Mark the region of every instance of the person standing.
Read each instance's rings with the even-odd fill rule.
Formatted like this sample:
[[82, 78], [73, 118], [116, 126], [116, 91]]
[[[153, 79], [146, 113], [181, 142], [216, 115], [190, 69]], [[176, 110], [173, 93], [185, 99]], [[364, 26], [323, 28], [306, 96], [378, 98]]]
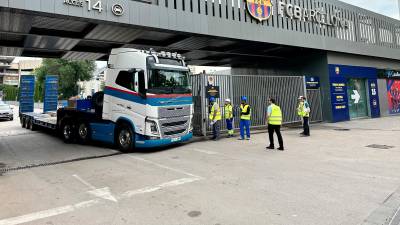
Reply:
[[298, 100], [299, 100], [299, 104], [297, 109], [298, 113], [299, 116], [302, 117], [303, 127], [303, 131], [300, 135], [304, 137], [306, 137], [310, 136], [309, 122], [310, 110], [310, 106], [305, 96], [300, 96]]
[[226, 99], [225, 101], [225, 105], [224, 109], [225, 117], [228, 133], [228, 137], [233, 137], [234, 133], [233, 126], [233, 107], [230, 99]]
[[246, 139], [249, 140], [250, 140], [250, 133], [251, 115], [251, 108], [249, 104], [247, 104], [247, 98], [246, 96], [242, 96], [241, 101], [242, 101], [240, 107], [240, 134], [241, 138], [238, 140], [243, 140], [245, 139], [245, 135], [244, 133], [246, 129]]
[[271, 98], [268, 100], [269, 105], [267, 111], [267, 121], [269, 137], [270, 145], [266, 148], [269, 149], [273, 149], [275, 148], [274, 143], [274, 132], [276, 133], [278, 138], [279, 146], [278, 150], [284, 151], [283, 139], [280, 131], [282, 123], [282, 113], [281, 109], [276, 103], [275, 99]]
[[213, 131], [213, 135], [211, 139], [213, 140], [217, 140], [220, 134], [220, 123], [222, 118], [221, 117], [221, 113], [220, 108], [214, 97], [210, 97], [209, 102], [210, 100], [210, 105], [212, 105], [209, 116], [211, 127], [212, 125]]

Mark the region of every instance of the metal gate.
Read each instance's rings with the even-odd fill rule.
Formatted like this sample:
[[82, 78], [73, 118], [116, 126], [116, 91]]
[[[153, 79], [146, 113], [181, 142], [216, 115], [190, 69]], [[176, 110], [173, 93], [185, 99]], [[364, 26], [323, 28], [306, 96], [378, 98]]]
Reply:
[[320, 89], [315, 89], [317, 90], [307, 90], [307, 96], [310, 106], [311, 110], [310, 115], [310, 121], [313, 122], [319, 122], [323, 121], [322, 109], [321, 94]]
[[[216, 101], [220, 104], [222, 115], [224, 114], [224, 99], [228, 98], [232, 99], [232, 103], [234, 107], [235, 115], [235, 127], [239, 126], [239, 112], [241, 96], [247, 96], [248, 102], [251, 106], [252, 110], [252, 127], [266, 127], [266, 114], [268, 103], [268, 98], [271, 97], [276, 99], [282, 110], [284, 123], [293, 123], [302, 120], [297, 115], [297, 98], [301, 95], [305, 95], [305, 88], [304, 77], [300, 76], [281, 76], [237, 75], [214, 75], [201, 74], [197, 75], [193, 75], [191, 80], [192, 84], [194, 100], [194, 131], [195, 135], [204, 135], [211, 131], [208, 119], [208, 101], [206, 98], [206, 88], [209, 76], [212, 76], [215, 86], [219, 86], [220, 94], [220, 98]], [[222, 130], [226, 129], [225, 123], [222, 123]]]

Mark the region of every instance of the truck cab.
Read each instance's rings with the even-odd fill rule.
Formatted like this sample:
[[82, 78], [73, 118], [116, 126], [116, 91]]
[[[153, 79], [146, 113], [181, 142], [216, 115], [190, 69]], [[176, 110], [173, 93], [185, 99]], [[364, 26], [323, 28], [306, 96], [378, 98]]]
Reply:
[[[126, 151], [135, 147], [143, 148], [156, 147], [189, 140], [192, 136], [192, 123], [193, 111], [192, 96], [189, 81], [189, 70], [182, 56], [176, 53], [147, 51], [126, 48], [113, 49], [109, 58], [106, 74], [102, 115], [102, 121], [110, 121], [113, 126], [114, 140], [121, 150]], [[92, 139], [102, 139], [101, 132], [105, 127], [101, 124], [92, 125]]]

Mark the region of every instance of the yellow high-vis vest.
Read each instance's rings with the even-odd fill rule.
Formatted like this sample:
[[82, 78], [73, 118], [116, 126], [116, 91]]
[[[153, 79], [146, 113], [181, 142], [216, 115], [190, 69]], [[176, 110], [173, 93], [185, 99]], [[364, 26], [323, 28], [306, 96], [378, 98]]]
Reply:
[[[240, 119], [243, 120], [251, 120], [251, 109], [249, 105], [247, 104], [243, 106], [243, 105], [242, 103], [240, 107], [241, 109], [241, 115]], [[242, 114], [248, 111], [249, 109], [249, 114], [247, 115]]]
[[230, 104], [226, 104], [228, 105], [225, 105], [224, 109], [225, 119], [229, 119], [233, 118], [233, 106]]
[[[214, 103], [211, 109], [211, 111], [209, 117], [210, 120], [214, 120], [213, 119], [217, 121], [220, 120], [221, 120], [222, 116], [221, 118], [221, 112], [219, 108], [219, 105], [216, 103]], [[215, 119], [214, 117], [214, 113], [216, 112]]]
[[268, 120], [268, 124], [275, 125], [282, 125], [282, 112], [279, 106], [272, 104], [271, 106], [272, 110], [271, 115], [270, 115]]

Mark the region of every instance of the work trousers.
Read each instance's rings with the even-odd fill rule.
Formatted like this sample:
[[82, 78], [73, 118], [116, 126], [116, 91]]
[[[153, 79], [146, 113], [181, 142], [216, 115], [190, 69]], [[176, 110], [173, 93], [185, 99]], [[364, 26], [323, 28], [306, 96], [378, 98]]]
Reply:
[[303, 117], [303, 130], [304, 128], [303, 134], [307, 136], [311, 135], [310, 134], [309, 121], [309, 117]]
[[233, 130], [233, 118], [229, 119], [226, 119], [226, 123], [228, 132], [229, 135], [233, 135], [234, 131]]
[[247, 138], [250, 138], [250, 122], [251, 124], [250, 120], [245, 120], [241, 119], [240, 122], [240, 133], [241, 139], [244, 139], [244, 133], [246, 129], [246, 131]]
[[216, 139], [220, 136], [220, 130], [221, 122], [222, 121], [218, 120], [213, 124], [212, 129], [213, 127], [213, 137], [211, 138]]
[[281, 125], [274, 125], [268, 124], [268, 131], [269, 135], [270, 147], [274, 147], [274, 132], [276, 132], [278, 138], [279, 146], [283, 148], [283, 141], [280, 129], [281, 129]]

